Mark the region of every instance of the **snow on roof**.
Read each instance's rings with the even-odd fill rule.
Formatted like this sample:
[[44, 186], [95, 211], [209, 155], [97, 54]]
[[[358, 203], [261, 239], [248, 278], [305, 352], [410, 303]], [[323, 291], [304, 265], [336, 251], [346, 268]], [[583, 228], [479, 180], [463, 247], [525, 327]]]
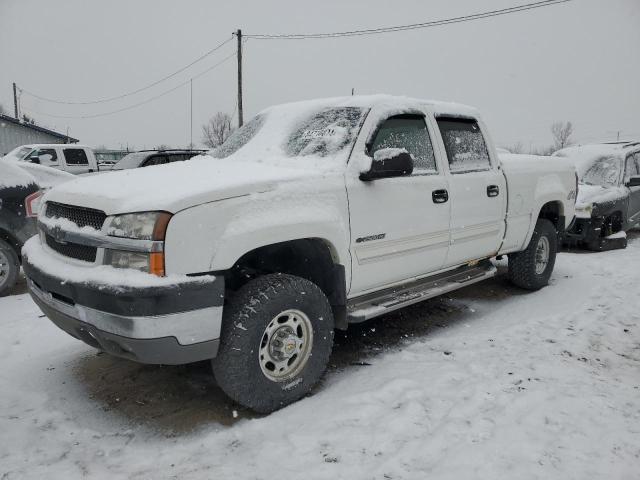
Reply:
[[384, 108], [392, 109], [405, 108], [415, 108], [421, 106], [425, 106], [437, 113], [443, 114], [460, 115], [478, 115], [478, 110], [473, 107], [453, 102], [448, 102], [420, 99], [409, 97], [384, 94], [376, 94], [374, 95], [361, 95], [323, 98], [303, 101], [286, 103], [270, 107], [264, 110], [261, 113], [276, 109], [316, 110], [333, 107], [339, 107]]

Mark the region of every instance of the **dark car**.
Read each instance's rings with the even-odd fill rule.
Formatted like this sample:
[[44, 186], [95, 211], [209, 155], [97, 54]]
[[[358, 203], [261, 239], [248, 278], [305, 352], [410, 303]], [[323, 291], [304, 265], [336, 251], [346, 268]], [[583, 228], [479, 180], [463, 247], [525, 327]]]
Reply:
[[24, 243], [31, 237], [37, 233], [36, 226], [36, 217], [40, 199], [42, 195], [34, 177], [18, 166], [5, 161], [0, 161], [0, 296], [6, 295], [16, 282], [20, 271], [21, 249]]
[[142, 150], [144, 151], [133, 152], [125, 156], [113, 166], [112, 170], [120, 170], [159, 165], [180, 161], [184, 161], [196, 156], [203, 154], [207, 150]]
[[626, 247], [626, 231], [640, 225], [640, 142], [618, 142], [576, 146], [565, 148], [553, 154], [556, 156], [565, 157], [573, 161], [576, 165], [579, 177], [579, 190], [576, 205], [576, 220], [566, 235], [566, 241], [571, 244], [581, 244], [589, 249], [598, 251]]

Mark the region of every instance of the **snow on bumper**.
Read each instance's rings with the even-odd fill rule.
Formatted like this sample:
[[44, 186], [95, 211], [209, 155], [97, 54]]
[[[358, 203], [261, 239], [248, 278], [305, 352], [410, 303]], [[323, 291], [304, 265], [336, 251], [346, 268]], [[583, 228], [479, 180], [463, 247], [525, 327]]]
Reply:
[[23, 252], [23, 264], [31, 296], [45, 314], [59, 327], [71, 335], [94, 347], [115, 355], [144, 363], [183, 364], [215, 357], [218, 349], [224, 296], [224, 277], [205, 276], [199, 277], [178, 276], [161, 278], [138, 272], [121, 271], [120, 282], [113, 282], [119, 272], [105, 272], [101, 281], [95, 270], [107, 269], [116, 270], [111, 267], [86, 267], [68, 264], [45, 251], [36, 237], [27, 243]]

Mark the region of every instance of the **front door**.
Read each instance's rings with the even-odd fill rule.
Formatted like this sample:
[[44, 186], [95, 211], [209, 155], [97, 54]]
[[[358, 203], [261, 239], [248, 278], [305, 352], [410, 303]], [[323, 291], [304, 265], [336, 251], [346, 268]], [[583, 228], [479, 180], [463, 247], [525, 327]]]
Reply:
[[404, 148], [411, 154], [414, 161], [414, 172], [409, 176], [381, 179], [366, 182], [358, 179], [357, 172], [352, 169], [347, 181], [351, 232], [352, 279], [350, 297], [370, 290], [386, 286], [441, 269], [449, 247], [449, 226], [450, 204], [447, 200], [447, 180], [436, 160], [430, 134], [423, 115], [407, 114], [391, 116], [381, 123], [373, 135], [371, 143], [366, 147], [358, 141], [351, 156], [350, 166], [366, 165], [376, 151], [385, 148]]
[[436, 119], [448, 162], [451, 209], [451, 242], [445, 266], [455, 266], [474, 260], [491, 257], [496, 254], [501, 244], [505, 232], [506, 182], [501, 170], [491, 162], [487, 146], [478, 122], [474, 119], [452, 118], [440, 118]]

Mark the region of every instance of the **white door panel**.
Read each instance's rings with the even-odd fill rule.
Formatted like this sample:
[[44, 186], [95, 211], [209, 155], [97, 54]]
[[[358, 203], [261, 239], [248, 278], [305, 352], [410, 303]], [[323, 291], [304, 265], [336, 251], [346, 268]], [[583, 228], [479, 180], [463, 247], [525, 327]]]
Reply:
[[[446, 262], [446, 266], [456, 265], [467, 261], [494, 255], [497, 251], [504, 236], [504, 200], [506, 196], [505, 180], [501, 173], [491, 170], [482, 172], [472, 172], [451, 175], [449, 181], [451, 208], [451, 245]], [[494, 197], [488, 197], [487, 188], [492, 186], [498, 186], [498, 195]]]
[[364, 182], [354, 179], [348, 187], [351, 224], [352, 276], [351, 294], [357, 294], [375, 288], [441, 269], [449, 247], [449, 225], [450, 203], [434, 204], [431, 191], [447, 189], [447, 182], [443, 175], [415, 175], [406, 177], [393, 178]]

